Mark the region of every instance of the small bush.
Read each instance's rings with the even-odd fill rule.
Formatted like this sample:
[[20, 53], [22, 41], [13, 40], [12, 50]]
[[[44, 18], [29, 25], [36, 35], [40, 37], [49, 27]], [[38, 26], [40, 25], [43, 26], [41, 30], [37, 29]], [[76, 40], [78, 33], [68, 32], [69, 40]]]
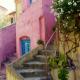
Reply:
[[69, 72], [66, 68], [62, 67], [63, 68], [59, 68], [58, 75], [59, 80], [68, 80], [68, 76]]
[[49, 57], [48, 62], [50, 69], [51, 70], [57, 68], [58, 70], [58, 76], [59, 80], [68, 80], [68, 76], [69, 72], [66, 66], [67, 64], [67, 60], [64, 54], [62, 54], [58, 57], [56, 57], [52, 58], [54, 57]]
[[40, 40], [38, 40], [37, 43], [39, 45], [44, 45], [44, 41]]

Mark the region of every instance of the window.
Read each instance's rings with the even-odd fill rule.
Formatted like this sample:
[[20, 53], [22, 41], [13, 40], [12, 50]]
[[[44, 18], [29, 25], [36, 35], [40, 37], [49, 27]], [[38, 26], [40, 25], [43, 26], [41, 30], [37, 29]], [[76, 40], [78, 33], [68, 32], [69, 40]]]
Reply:
[[11, 25], [13, 22], [13, 18], [11, 18]]
[[32, 4], [32, 0], [30, 0], [30, 4]]
[[35, 3], [37, 0], [29, 0], [29, 4]]

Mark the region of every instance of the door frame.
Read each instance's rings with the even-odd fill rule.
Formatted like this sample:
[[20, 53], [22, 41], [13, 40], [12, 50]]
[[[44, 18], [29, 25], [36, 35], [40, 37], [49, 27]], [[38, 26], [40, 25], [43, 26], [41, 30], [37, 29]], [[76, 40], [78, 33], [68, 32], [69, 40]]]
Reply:
[[[27, 36], [24, 36], [20, 37], [20, 47], [21, 57], [23, 53], [22, 54], [22, 49], [21, 40], [29, 40], [31, 39]], [[30, 42], [30, 49], [31, 47], [31, 40]]]

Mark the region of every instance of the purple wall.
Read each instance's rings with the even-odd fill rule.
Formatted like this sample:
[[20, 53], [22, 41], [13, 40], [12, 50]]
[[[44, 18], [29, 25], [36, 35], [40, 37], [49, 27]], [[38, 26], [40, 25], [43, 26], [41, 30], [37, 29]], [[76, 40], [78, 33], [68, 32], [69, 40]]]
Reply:
[[6, 58], [6, 57], [11, 55], [16, 52], [16, 24], [11, 24], [13, 25], [8, 26], [5, 28], [0, 29], [0, 62], [4, 61]]

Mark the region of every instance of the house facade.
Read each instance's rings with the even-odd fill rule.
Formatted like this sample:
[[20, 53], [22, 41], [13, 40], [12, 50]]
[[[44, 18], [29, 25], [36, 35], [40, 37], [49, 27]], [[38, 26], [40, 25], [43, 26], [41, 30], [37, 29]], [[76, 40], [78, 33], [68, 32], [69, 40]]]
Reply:
[[44, 41], [44, 43], [46, 43], [52, 34], [52, 29], [55, 23], [54, 16], [52, 12], [51, 14], [50, 8], [52, 1], [53, 0], [16, 0], [16, 6], [17, 14], [16, 29], [16, 42], [17, 50], [16, 48], [18, 58], [24, 54], [28, 52], [34, 48], [37, 47], [37, 41], [40, 39]]
[[0, 29], [8, 26], [16, 22], [16, 11], [14, 11], [10, 13], [3, 16], [4, 17], [0, 19]]

